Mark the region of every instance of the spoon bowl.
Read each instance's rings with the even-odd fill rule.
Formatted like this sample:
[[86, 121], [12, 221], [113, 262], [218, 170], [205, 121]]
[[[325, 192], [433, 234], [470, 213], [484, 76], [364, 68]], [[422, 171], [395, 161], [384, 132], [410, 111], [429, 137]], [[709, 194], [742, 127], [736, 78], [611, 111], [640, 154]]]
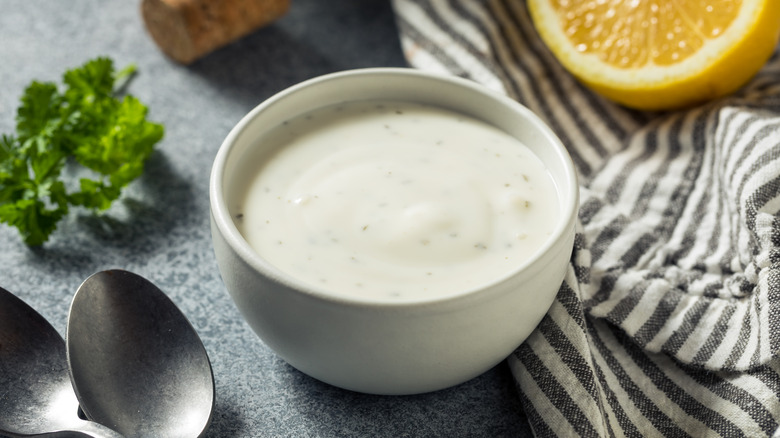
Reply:
[[66, 333], [67, 355], [73, 386], [84, 413], [90, 419], [109, 426], [127, 437], [189, 438], [202, 436], [210, 423], [214, 405], [214, 385], [212, 369], [205, 348], [193, 327], [172, 301], [152, 283], [137, 274], [120, 270], [110, 270], [94, 274], [82, 283], [74, 297], [70, 309]]
[[83, 420], [78, 415], [79, 404], [69, 378], [66, 356], [66, 346], [63, 339], [47, 320], [22, 300], [0, 287], [0, 434], [12, 436], [75, 436], [111, 438], [122, 438], [119, 434], [100, 425]]

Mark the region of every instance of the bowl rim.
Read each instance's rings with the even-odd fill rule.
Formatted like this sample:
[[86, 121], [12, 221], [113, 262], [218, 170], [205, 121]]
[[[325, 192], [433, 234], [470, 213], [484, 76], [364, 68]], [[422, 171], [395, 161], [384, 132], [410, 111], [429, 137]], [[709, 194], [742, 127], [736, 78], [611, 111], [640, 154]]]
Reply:
[[[572, 159], [562, 142], [547, 124], [528, 108], [505, 95], [492, 90], [474, 81], [454, 76], [403, 67], [371, 67], [346, 70], [327, 74], [308, 79], [282, 90], [261, 102], [240, 119], [231, 129], [219, 147], [212, 165], [209, 183], [209, 201], [211, 218], [221, 237], [243, 262], [262, 275], [303, 295], [328, 302], [364, 307], [403, 308], [452, 301], [470, 300], [534, 266], [573, 230], [579, 207], [579, 191], [578, 178]], [[225, 167], [238, 139], [261, 113], [277, 102], [304, 89], [318, 86], [325, 82], [343, 80], [348, 77], [365, 75], [417, 77], [444, 82], [479, 93], [510, 107], [520, 116], [533, 123], [546, 140], [555, 150], [555, 156], [562, 166], [564, 178], [553, 180], [560, 191], [568, 194], [573, 201], [563, 206], [559, 220], [552, 234], [533, 256], [495, 281], [471, 288], [439, 296], [403, 299], [362, 298], [330, 292], [326, 289], [296, 281], [294, 277], [280, 270], [257, 254], [242, 237], [229, 212], [223, 189], [225, 178]]]

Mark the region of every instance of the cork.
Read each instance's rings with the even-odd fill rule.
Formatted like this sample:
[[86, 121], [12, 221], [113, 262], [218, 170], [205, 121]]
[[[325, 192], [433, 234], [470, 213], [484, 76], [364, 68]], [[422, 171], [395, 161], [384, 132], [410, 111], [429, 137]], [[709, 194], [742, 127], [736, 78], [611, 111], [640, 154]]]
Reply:
[[164, 53], [179, 63], [188, 64], [219, 48], [239, 39], [284, 15], [289, 7], [289, 0], [142, 0], [141, 11], [147, 30], [155, 42]]

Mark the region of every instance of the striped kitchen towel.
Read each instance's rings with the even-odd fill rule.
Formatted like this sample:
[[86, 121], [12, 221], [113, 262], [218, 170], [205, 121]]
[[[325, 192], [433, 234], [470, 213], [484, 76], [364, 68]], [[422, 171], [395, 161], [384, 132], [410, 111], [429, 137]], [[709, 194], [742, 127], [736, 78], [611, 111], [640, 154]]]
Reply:
[[754, 437], [778, 435], [780, 416], [780, 192], [780, 58], [777, 54], [748, 86], [728, 98], [685, 111], [654, 113], [627, 110], [590, 92], [563, 70], [537, 37], [523, 0], [393, 0], [402, 46], [412, 67], [466, 77], [514, 98], [544, 118], [568, 148], [580, 174], [581, 202], [575, 249], [568, 274], [549, 313], [529, 339], [508, 358], [526, 415], [536, 436], [696, 436]]

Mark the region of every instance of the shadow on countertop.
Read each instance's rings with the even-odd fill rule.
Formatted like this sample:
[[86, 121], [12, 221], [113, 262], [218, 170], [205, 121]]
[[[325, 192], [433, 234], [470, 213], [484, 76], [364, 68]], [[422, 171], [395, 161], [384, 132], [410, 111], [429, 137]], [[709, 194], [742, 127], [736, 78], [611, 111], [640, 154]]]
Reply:
[[196, 61], [186, 68], [214, 83], [222, 91], [247, 100], [252, 105], [283, 89], [309, 78], [337, 71], [370, 67], [407, 67], [401, 48], [398, 33], [390, 3], [384, 0], [336, 0], [325, 2], [313, 0], [303, 1], [292, 1], [288, 13], [275, 22]]
[[175, 228], [189, 228], [189, 223], [198, 216], [192, 213], [197, 211], [194, 190], [189, 182], [177, 175], [167, 155], [159, 150], [155, 150], [145, 165], [145, 171], [134, 184], [117, 202], [118, 206], [109, 210], [105, 214], [95, 215], [85, 211], [78, 215], [78, 220], [86, 231], [92, 234], [98, 244], [131, 248], [134, 254], [143, 254], [145, 248], [154, 247], [144, 242], [163, 239]]
[[[459, 437], [468, 431], [468, 436], [511, 437], [533, 436], [522, 409], [508, 365], [505, 361], [484, 374], [458, 386], [429, 393], [401, 396], [385, 396], [366, 394], [341, 389], [318, 381], [300, 372], [278, 359], [278, 365], [287, 372], [277, 374], [284, 377], [283, 385], [287, 388], [285, 397], [288, 401], [284, 409], [273, 410], [273, 414], [263, 420], [264, 424], [246, 424], [242, 412], [244, 404], [233, 406], [230, 400], [217, 400], [212, 424], [207, 433], [208, 438], [229, 437], [246, 430], [255, 430], [256, 436], [265, 436], [262, 431], [284, 429], [289, 431], [289, 436], [297, 436], [301, 433], [312, 433], [303, 424], [319, 424], [318, 437], [373, 437], [426, 436]], [[453, 415], [453, 405], [458, 405], [458, 415]], [[409, 436], [410, 426], [417, 432]]]
[[28, 247], [29, 253], [28, 263], [44, 266], [64, 273], [83, 270], [100, 263], [108, 248], [121, 251], [126, 263], [133, 263], [134, 259], [144, 260], [153, 249], [158, 248], [161, 240], [169, 239], [175, 229], [207, 228], [204, 224], [193, 228], [191, 221], [206, 221], [207, 213], [193, 214], [198, 211], [194, 189], [191, 184], [177, 175], [165, 153], [156, 150], [148, 160], [143, 174], [125, 189], [109, 210], [97, 213], [79, 208], [73, 209], [50, 237], [50, 241], [39, 247]]

